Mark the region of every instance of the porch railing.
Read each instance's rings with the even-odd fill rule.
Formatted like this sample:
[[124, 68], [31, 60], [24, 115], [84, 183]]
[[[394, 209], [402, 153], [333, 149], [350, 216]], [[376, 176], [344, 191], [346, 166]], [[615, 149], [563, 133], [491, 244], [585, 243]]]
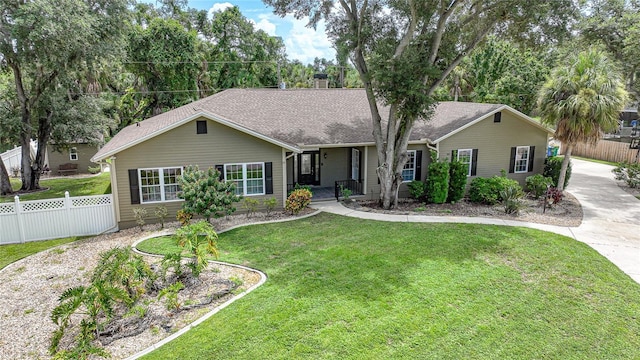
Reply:
[[350, 179], [352, 180], [345, 180], [335, 181], [335, 195], [337, 202], [342, 194], [342, 189], [346, 189], [350, 190], [352, 195], [362, 195], [362, 182], [356, 180]]

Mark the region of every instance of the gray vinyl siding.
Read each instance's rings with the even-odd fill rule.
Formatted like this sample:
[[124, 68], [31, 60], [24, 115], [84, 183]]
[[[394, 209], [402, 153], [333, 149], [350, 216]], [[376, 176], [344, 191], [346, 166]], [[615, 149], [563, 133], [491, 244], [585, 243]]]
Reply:
[[[439, 158], [443, 160], [450, 160], [452, 150], [463, 149], [478, 149], [477, 170], [476, 177], [490, 177], [494, 175], [499, 175], [503, 168], [507, 173], [508, 177], [518, 180], [523, 186], [526, 177], [543, 171], [547, 145], [548, 133], [511, 113], [503, 111], [500, 123], [493, 123], [493, 115], [440, 142], [439, 147]], [[534, 163], [533, 172], [508, 174], [510, 164], [511, 148], [518, 146], [535, 146]], [[474, 177], [469, 177], [470, 182]]]
[[99, 165], [90, 161], [90, 158], [96, 154], [99, 149], [97, 146], [92, 146], [88, 144], [71, 144], [68, 148], [76, 147], [78, 156], [78, 160], [70, 160], [70, 154], [69, 149], [61, 150], [60, 152], [54, 151], [51, 145], [47, 147], [47, 164], [51, 170], [51, 175], [58, 175], [57, 171], [60, 165], [68, 163], [77, 164], [78, 166], [78, 173], [89, 174], [88, 167], [98, 167]]
[[[351, 154], [351, 148], [328, 148], [324, 149], [320, 149], [321, 171], [320, 170], [321, 186], [334, 186], [336, 181], [349, 179], [351, 174], [351, 170], [349, 166]], [[324, 154], [328, 155], [325, 160]]]
[[[376, 148], [374, 145], [366, 148], [368, 152], [367, 167], [367, 193], [366, 198], [371, 199], [379, 199], [380, 191], [380, 186], [377, 175], [376, 170], [378, 166], [378, 160]], [[429, 150], [426, 145], [409, 145], [407, 149], [410, 150], [421, 150], [422, 152], [421, 163], [422, 167], [420, 180], [424, 181], [426, 177], [428, 165], [430, 161], [430, 155]], [[400, 188], [399, 193], [399, 197], [408, 197], [409, 195], [406, 183], [403, 183]]]
[[[282, 148], [273, 144], [225, 126], [213, 121], [207, 120], [207, 134], [196, 134], [196, 120], [194, 120], [116, 154], [116, 176], [120, 214], [120, 227], [134, 226], [133, 207], [146, 207], [150, 215], [148, 222], [153, 222], [153, 211], [158, 205], [165, 205], [169, 211], [169, 219], [174, 220], [176, 212], [181, 208], [182, 200], [147, 204], [131, 204], [128, 169], [152, 168], [183, 167], [197, 164], [202, 171], [217, 165], [233, 163], [272, 162], [273, 186], [273, 194], [250, 197], [259, 200], [274, 197], [278, 200], [279, 207], [283, 207], [283, 183]], [[236, 208], [240, 211], [242, 207], [241, 203], [237, 203]]]

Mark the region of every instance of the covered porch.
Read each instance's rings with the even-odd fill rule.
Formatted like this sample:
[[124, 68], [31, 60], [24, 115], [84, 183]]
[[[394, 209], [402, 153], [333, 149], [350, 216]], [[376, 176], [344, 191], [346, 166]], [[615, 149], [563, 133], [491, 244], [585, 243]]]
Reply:
[[342, 197], [342, 189], [346, 189], [351, 192], [350, 196], [366, 195], [366, 146], [359, 147], [338, 147], [311, 149], [298, 154], [291, 153], [287, 155], [286, 171], [287, 175], [287, 192], [293, 190], [296, 185], [309, 186], [313, 194], [313, 200], [325, 200]]

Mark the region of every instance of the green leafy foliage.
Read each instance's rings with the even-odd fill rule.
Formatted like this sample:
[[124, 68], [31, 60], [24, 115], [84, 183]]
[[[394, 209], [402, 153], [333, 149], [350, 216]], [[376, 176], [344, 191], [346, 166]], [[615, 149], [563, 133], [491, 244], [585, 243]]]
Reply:
[[352, 190], [348, 189], [350, 188], [345, 188], [344, 186], [340, 185], [340, 192], [341, 198], [342, 196], [344, 200], [349, 200], [349, 199], [352, 194]]
[[520, 210], [524, 205], [522, 201], [523, 194], [522, 189], [519, 185], [510, 184], [503, 189], [499, 192], [502, 204], [503, 204], [505, 213], [510, 214], [518, 214]]
[[536, 175], [528, 176], [525, 180], [527, 189], [532, 193], [535, 199], [539, 199], [540, 197], [546, 193], [548, 187], [553, 185], [553, 179], [550, 177], [546, 177], [540, 174], [534, 174]]
[[213, 227], [208, 221], [202, 220], [179, 228], [176, 232], [177, 244], [186, 249], [191, 255], [191, 262], [187, 265], [191, 270], [193, 276], [198, 277], [201, 272], [205, 269], [208, 264], [206, 258], [209, 253], [217, 258], [218, 256], [217, 242], [218, 236]]
[[270, 197], [272, 198], [265, 199], [263, 200], [263, 204], [265, 208], [267, 215], [270, 215], [276, 207], [278, 203], [277, 199], [274, 197]]
[[449, 163], [449, 188], [447, 201], [451, 203], [457, 202], [463, 198], [465, 194], [466, 190], [468, 170], [468, 164], [461, 163], [460, 161], [455, 160]]
[[473, 179], [470, 185], [469, 196], [469, 200], [473, 202], [486, 204], [489, 205], [493, 205], [503, 200], [501, 192], [511, 188], [518, 188], [522, 193], [522, 189], [516, 180], [510, 179], [503, 176], [495, 176], [488, 178], [484, 178], [480, 177]]
[[311, 201], [312, 195], [311, 191], [304, 189], [298, 189], [291, 192], [286, 201], [285, 209], [293, 214], [297, 214], [304, 209], [309, 205]]
[[436, 161], [429, 164], [427, 182], [426, 186], [427, 196], [430, 202], [438, 204], [444, 203], [447, 201], [449, 188], [449, 163], [442, 161]]
[[409, 190], [409, 194], [411, 198], [418, 200], [423, 199], [426, 195], [426, 184], [422, 181], [418, 180], [414, 180], [407, 184]]
[[180, 198], [185, 200], [182, 206], [183, 211], [193, 214], [197, 214], [202, 216], [209, 220], [212, 216], [216, 218], [231, 214], [236, 211], [234, 204], [242, 199], [242, 196], [235, 194], [235, 183], [220, 180], [220, 172], [210, 167], [206, 172], [199, 170], [198, 166], [188, 166], [179, 178], [179, 182], [182, 190], [178, 195]]
[[177, 311], [182, 307], [182, 303], [179, 300], [178, 296], [180, 291], [185, 288], [183, 282], [176, 282], [164, 288], [159, 292], [158, 297], [160, 299], [165, 298], [165, 305], [168, 310], [172, 310]]
[[624, 181], [630, 188], [636, 188], [640, 187], [640, 163], [619, 163], [612, 171], [615, 175], [615, 179]]
[[[559, 156], [552, 157], [548, 157], [545, 161], [543, 173], [543, 177], [548, 177], [552, 179], [552, 184], [554, 187], [558, 187], [558, 180], [560, 176], [561, 169], [562, 163], [564, 158]], [[570, 161], [564, 179], [563, 189], [567, 187], [571, 176], [572, 170], [572, 166]]]
[[142, 257], [133, 253], [132, 249], [128, 247], [123, 248], [114, 248], [105, 252], [101, 253], [98, 265], [93, 271], [91, 282], [106, 282], [115, 287], [119, 287], [126, 292], [130, 301], [134, 302], [143, 294], [147, 291], [148, 280], [155, 277], [149, 266]]

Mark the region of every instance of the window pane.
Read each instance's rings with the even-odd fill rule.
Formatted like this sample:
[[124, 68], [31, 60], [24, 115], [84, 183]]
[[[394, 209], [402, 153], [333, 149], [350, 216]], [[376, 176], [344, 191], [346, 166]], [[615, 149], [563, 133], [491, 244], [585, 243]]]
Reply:
[[470, 176], [471, 174], [472, 153], [472, 149], [459, 149], [458, 152], [458, 161], [462, 163], [467, 165], [467, 176]]
[[264, 190], [262, 178], [258, 180], [247, 180], [247, 195], [260, 194], [264, 193]]
[[230, 181], [237, 180], [242, 180], [243, 178], [243, 171], [241, 163], [236, 165], [226, 165], [226, 179]]
[[515, 167], [514, 171], [517, 172], [527, 172], [528, 168], [529, 147], [518, 147], [516, 151]]
[[414, 180], [415, 176], [415, 151], [408, 151], [409, 159], [405, 165], [402, 171], [402, 175], [403, 181], [410, 181]]

